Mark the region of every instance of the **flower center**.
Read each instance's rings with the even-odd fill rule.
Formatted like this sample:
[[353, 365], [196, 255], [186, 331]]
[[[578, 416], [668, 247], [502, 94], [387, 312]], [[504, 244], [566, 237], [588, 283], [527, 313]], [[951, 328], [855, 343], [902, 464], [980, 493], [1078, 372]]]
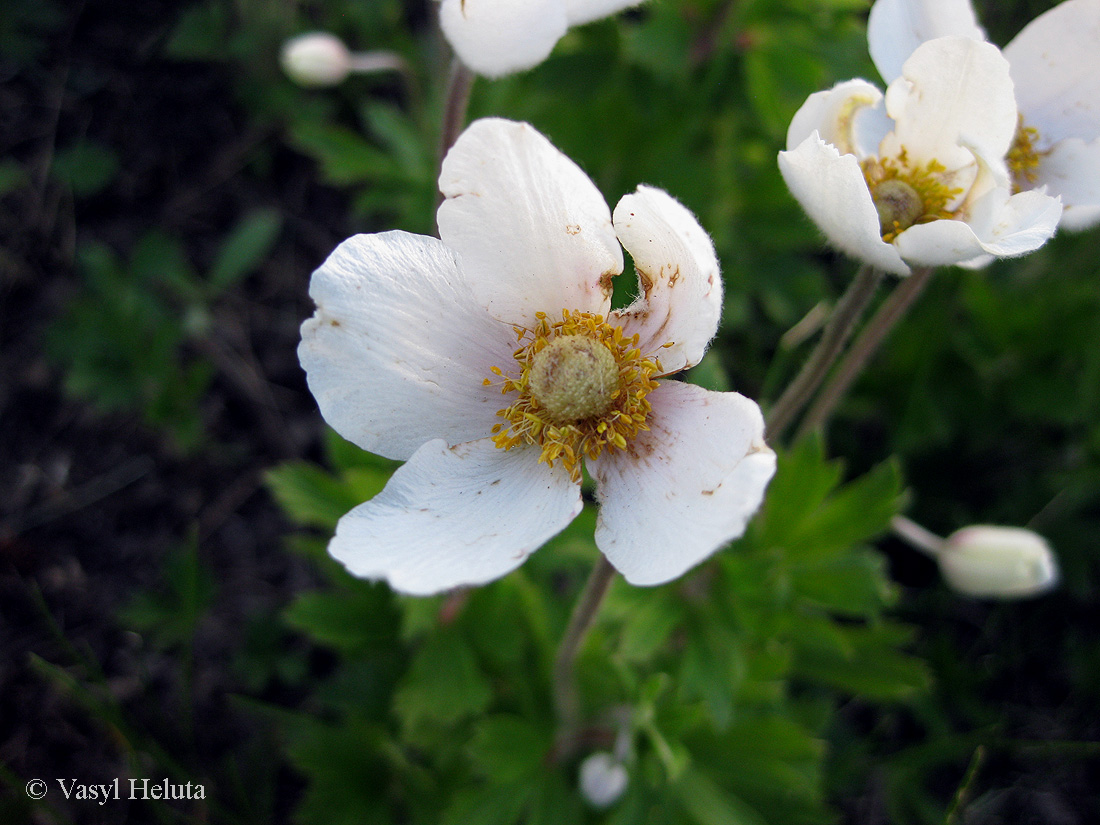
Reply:
[[564, 424], [604, 414], [611, 405], [620, 388], [620, 378], [617, 364], [610, 350], [601, 342], [582, 334], [567, 334], [555, 339], [534, 356], [529, 376], [531, 395], [546, 411], [551, 421]]
[[575, 481], [581, 480], [580, 459], [595, 459], [606, 449], [626, 449], [638, 432], [648, 429], [647, 420], [651, 408], [646, 396], [658, 385], [652, 376], [662, 374], [658, 358], [643, 358], [637, 346], [640, 337], [624, 338], [621, 328], [609, 325], [601, 315], [563, 309], [561, 322], [550, 323], [545, 313], [537, 313], [535, 329], [515, 328], [522, 346], [513, 353], [519, 371], [514, 378], [495, 366], [491, 371], [502, 379], [501, 394], [516, 393], [513, 403], [496, 414], [506, 420], [492, 428], [495, 445], [507, 451], [521, 442], [541, 447], [540, 460], [551, 466], [560, 459]]
[[1013, 194], [1032, 188], [1037, 180], [1041, 153], [1036, 149], [1039, 139], [1039, 132], [1035, 127], [1024, 126], [1023, 115], [1019, 115], [1017, 128], [1012, 145], [1009, 150], [1006, 159], [1013, 182]]
[[959, 187], [950, 187], [946, 168], [938, 161], [932, 160], [921, 166], [910, 166], [904, 152], [897, 158], [870, 158], [862, 162], [863, 174], [880, 220], [880, 230], [883, 241], [890, 243], [899, 234], [914, 225], [940, 219], [951, 219], [957, 215], [947, 207], [963, 190]]

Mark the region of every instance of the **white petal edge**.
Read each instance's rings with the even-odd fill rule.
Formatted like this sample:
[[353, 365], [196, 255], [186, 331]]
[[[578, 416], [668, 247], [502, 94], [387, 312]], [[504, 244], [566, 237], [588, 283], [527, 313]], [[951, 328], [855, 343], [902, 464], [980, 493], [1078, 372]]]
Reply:
[[386, 580], [394, 590], [413, 595], [429, 595], [460, 586], [485, 584], [517, 568], [535, 550], [570, 523], [583, 507], [579, 486], [560, 465], [552, 469], [538, 462], [539, 450], [521, 447], [505, 452], [488, 438], [451, 447], [439, 439], [423, 445], [394, 475], [380, 494], [349, 512], [339, 522], [328, 551], [356, 577]]
[[1017, 103], [1027, 125], [1036, 127], [1040, 134], [1040, 147], [1045, 148], [1067, 137], [1075, 137], [1088, 141], [1100, 137], [1100, 3], [1095, 0], [1066, 0], [1033, 20], [1004, 48], [1016, 86]]
[[445, 198], [437, 213], [440, 238], [457, 253], [471, 287], [493, 316], [510, 323], [534, 325], [536, 311], [559, 317], [562, 308], [607, 314], [612, 278], [623, 271], [623, 256], [605, 199], [585, 173], [529, 124], [494, 118], [476, 120], [460, 136], [443, 161], [439, 186]]
[[440, 24], [444, 34], [462, 63], [480, 75], [495, 78], [532, 68], [547, 58], [557, 42], [566, 32], [568, 24], [562, 0], [442, 0], [440, 8]]
[[623, 10], [640, 5], [645, 0], [565, 0], [565, 9], [570, 26], [579, 25], [609, 16]]
[[503, 406], [498, 388], [482, 386], [483, 379], [493, 377], [489, 368], [511, 364], [515, 338], [511, 328], [491, 318], [464, 284], [452, 252], [434, 238], [395, 231], [372, 235], [357, 235], [343, 242], [313, 274], [309, 291], [318, 309], [302, 324], [298, 355], [324, 419], [342, 436], [366, 450], [396, 459], [406, 459], [428, 439], [445, 438], [451, 445], [487, 436], [496, 419], [495, 412]]
[[792, 150], [779, 152], [779, 167], [787, 186], [809, 216], [825, 235], [830, 244], [847, 254], [889, 273], [908, 275], [910, 270], [895, 247], [882, 241], [879, 218], [855, 155], [839, 153], [835, 147], [822, 141], [816, 132]]
[[1008, 62], [993, 44], [957, 37], [946, 37], [921, 44], [904, 64], [902, 77], [892, 82], [886, 90], [886, 111], [896, 123], [894, 133], [883, 140], [881, 156], [897, 157], [904, 151], [911, 163], [919, 165], [934, 159], [952, 171], [972, 162], [972, 153], [960, 144], [976, 145], [989, 157], [1003, 157], [1011, 145], [1017, 126], [1017, 111]]
[[1060, 196], [1064, 205], [1061, 226], [1073, 230], [1087, 229], [1100, 222], [1100, 137], [1088, 143], [1078, 139], [1068, 138], [1055, 145], [1041, 160], [1035, 185], [1039, 187], [1045, 186], [1048, 193]]
[[[976, 228], [962, 221], [946, 219], [911, 227], [899, 235], [894, 242], [905, 259], [914, 265], [933, 266], [969, 263], [975, 269], [985, 254], [1000, 257], [1017, 257], [1031, 252], [1043, 245], [1056, 231], [1062, 209], [1058, 200], [1036, 191], [1020, 192], [1008, 198], [996, 209], [978, 208], [991, 217]], [[1004, 198], [1006, 192], [990, 192], [989, 198]]]
[[597, 482], [597, 498], [600, 504], [595, 535], [597, 546], [631, 585], [658, 585], [675, 579], [743, 533], [748, 521], [760, 506], [767, 485], [775, 471], [775, 453], [764, 444], [762, 415], [756, 403], [736, 393], [718, 393], [680, 382], [665, 381], [649, 395], [653, 408], [649, 421], [650, 431], [640, 433], [626, 451], [606, 452], [588, 466]]
[[857, 125], [857, 116], [867, 109], [875, 107], [883, 97], [882, 92], [872, 84], [859, 78], [836, 84], [832, 89], [811, 94], [793, 117], [788, 129], [786, 141], [787, 150], [794, 149], [816, 131], [821, 139], [837, 148], [843, 154], [853, 154], [860, 156], [866, 152], [873, 152], [882, 136], [878, 134], [872, 141], [861, 139]]
[[639, 335], [638, 347], [644, 356], [656, 355], [660, 360], [664, 375], [698, 364], [717, 329], [721, 314], [723, 287], [717, 259], [711, 239], [690, 211], [662, 190], [640, 185], [635, 192], [622, 197], [615, 209], [614, 224], [623, 247], [632, 255], [639, 280], [639, 295], [627, 308], [611, 313], [611, 322], [621, 324], [627, 336]]
[[901, 76], [904, 63], [922, 42], [946, 36], [956, 36], [985, 41], [985, 33], [979, 25], [969, 0], [875, 0], [868, 18], [868, 44], [871, 57], [883, 79], [888, 83]]

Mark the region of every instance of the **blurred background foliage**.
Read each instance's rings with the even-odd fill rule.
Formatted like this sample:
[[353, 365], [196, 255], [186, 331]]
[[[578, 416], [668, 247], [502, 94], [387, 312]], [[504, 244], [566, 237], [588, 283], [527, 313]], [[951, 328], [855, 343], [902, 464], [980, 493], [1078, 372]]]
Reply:
[[[6, 315], [5, 347], [26, 336], [47, 352], [49, 379], [109, 422], [137, 420], [161, 467], [218, 467], [219, 479], [260, 479], [288, 521], [243, 520], [226, 536], [198, 509], [158, 552], [159, 573], [109, 601], [112, 631], [141, 637], [136, 691], [119, 692], [95, 645], [74, 644], [33, 563], [9, 562], [47, 645], [17, 664], [83, 712], [135, 774], [207, 782], [208, 805], [137, 808], [132, 821], [354, 823], [663, 823], [736, 824], [1092, 822], [1100, 815], [1096, 537], [1100, 535], [1100, 303], [1095, 233], [1059, 236], [1036, 254], [977, 272], [943, 270], [843, 404], [827, 433], [781, 449], [780, 469], [747, 536], [679, 582], [649, 590], [616, 583], [577, 664], [587, 728], [575, 741], [557, 742], [549, 690], [553, 657], [574, 600], [595, 558], [592, 507], [517, 572], [484, 589], [416, 600], [349, 577], [323, 550], [338, 517], [381, 490], [394, 467], [326, 433], [294, 363], [294, 325], [309, 315], [308, 274], [339, 239], [358, 231], [432, 231], [440, 119], [449, 57], [429, 0], [206, 0], [154, 3], [127, 22], [92, 0], [78, 6], [10, 0], [0, 22], [3, 83], [11, 101], [60, 99], [65, 118], [26, 133], [0, 127], [0, 264], [7, 293], [25, 302], [43, 271], [51, 294], [34, 323]], [[774, 162], [791, 116], [808, 94], [855, 75], [878, 80], [866, 52], [864, 0], [651, 0], [637, 10], [571, 31], [542, 66], [518, 76], [475, 83], [470, 113], [530, 121], [590, 174], [612, 205], [641, 182], [664, 187], [693, 210], [714, 238], [727, 288], [722, 326], [711, 352], [687, 380], [774, 401], [808, 354], [819, 317], [845, 288], [856, 265], [829, 252], [784, 186]], [[940, 584], [933, 562], [888, 537], [890, 517], [901, 510], [943, 535], [972, 522], [1031, 526], [1052, 540], [1064, 572], [1061, 589], [1036, 601], [998, 604], [962, 599]], [[330, 30], [356, 49], [391, 49], [407, 60], [409, 72], [354, 76], [336, 89], [301, 90], [280, 74], [277, 51], [289, 35]], [[88, 822], [102, 810], [26, 800], [22, 784], [53, 766], [10, 745], [0, 749], [3, 821]], [[217, 556], [249, 535], [259, 554], [293, 554], [303, 570], [257, 606], [225, 607], [250, 595]], [[604, 812], [588, 807], [576, 790], [580, 759], [624, 739], [630, 782], [624, 797]], [[991, 38], [1002, 45], [1050, 2], [1018, 0], [978, 5]], [[211, 133], [222, 150], [197, 184], [166, 176], [149, 151], [204, 153]], [[212, 701], [247, 720], [248, 737], [202, 745]], [[89, 24], [107, 45], [100, 63], [54, 60]], [[14, 512], [4, 548], [43, 528], [33, 500]], [[224, 94], [219, 124], [203, 132], [203, 96]], [[202, 201], [230, 181], [234, 195], [203, 211]], [[211, 645], [210, 626], [235, 623], [227, 642]], [[186, 88], [174, 115], [154, 104]], [[169, 689], [142, 668], [158, 662]]]

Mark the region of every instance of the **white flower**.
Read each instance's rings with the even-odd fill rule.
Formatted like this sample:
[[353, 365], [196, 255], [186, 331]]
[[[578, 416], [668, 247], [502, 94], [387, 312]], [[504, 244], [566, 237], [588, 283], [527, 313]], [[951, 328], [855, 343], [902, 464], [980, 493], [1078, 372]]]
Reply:
[[600, 809], [608, 807], [620, 798], [629, 783], [629, 776], [625, 766], [610, 753], [601, 751], [592, 754], [585, 759], [580, 766], [579, 779], [580, 789], [585, 799], [594, 807]]
[[568, 28], [609, 16], [619, 11], [639, 4], [644, 0], [441, 0], [440, 21], [443, 32], [461, 61], [476, 73], [493, 78], [532, 68], [545, 60]]
[[1018, 256], [1038, 248], [1054, 233], [1061, 210], [1059, 201], [1035, 190], [1013, 194], [1005, 157], [1015, 134], [1017, 114], [1007, 62], [993, 45], [968, 39], [949, 37], [922, 43], [905, 62], [902, 73], [883, 93], [865, 80], [852, 80], [812, 95], [792, 119], [778, 165], [789, 188], [831, 243], [848, 254], [890, 273], [909, 274], [909, 266], [982, 265], [994, 257]]
[[[717, 328], [722, 303], [719, 267], [709, 238], [689, 211], [661, 190], [643, 186], [620, 200], [613, 216], [591, 180], [531, 126], [498, 119], [477, 120], [462, 134], [443, 162], [439, 186], [446, 197], [437, 214], [441, 240], [396, 231], [350, 238], [314, 273], [309, 290], [318, 310], [303, 326], [299, 357], [325, 419], [346, 438], [369, 451], [405, 461], [382, 492], [341, 519], [329, 551], [359, 577], [386, 579], [398, 591], [421, 595], [486, 582], [507, 574], [581, 512], [581, 461], [596, 480], [600, 508], [595, 537], [598, 547], [630, 583], [651, 585], [673, 579], [742, 533], [775, 469], [775, 454], [763, 443], [763, 421], [757, 404], [738, 394], [710, 392], [681, 382], [655, 380], [698, 363]], [[624, 310], [610, 309], [611, 278], [623, 270], [622, 244], [634, 258], [640, 296]]]
[[[1035, 18], [1003, 50], [1011, 68], [1020, 119], [1008, 160], [1017, 190], [1045, 187], [1050, 194], [1060, 196], [1065, 207], [1061, 222], [1068, 229], [1083, 229], [1100, 223], [1100, 0], [1068, 0]], [[887, 83], [900, 75], [903, 62], [923, 41], [949, 34], [985, 40], [969, 0], [877, 0], [870, 12], [868, 34], [871, 57]]]
[[964, 528], [950, 535], [934, 555], [949, 586], [963, 594], [976, 597], [1017, 598], [1041, 594], [1055, 586], [1058, 580], [1058, 567], [1051, 549], [1043, 538], [1032, 531], [1020, 528], [978, 525]]
[[347, 77], [351, 70], [351, 54], [342, 41], [334, 35], [323, 32], [313, 32], [291, 38], [283, 46], [280, 57], [281, 64], [286, 74], [295, 82], [302, 86], [313, 87], [337, 85]]

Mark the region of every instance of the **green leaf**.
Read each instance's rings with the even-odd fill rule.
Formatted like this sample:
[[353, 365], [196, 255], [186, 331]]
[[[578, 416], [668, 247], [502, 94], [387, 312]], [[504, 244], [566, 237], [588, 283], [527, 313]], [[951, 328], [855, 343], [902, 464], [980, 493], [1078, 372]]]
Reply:
[[315, 465], [305, 462], [287, 462], [265, 473], [265, 481], [277, 501], [290, 518], [302, 525], [333, 529], [340, 518], [365, 500], [352, 485]]
[[208, 274], [208, 281], [215, 291], [221, 291], [235, 284], [258, 266], [269, 253], [277, 238], [282, 226], [282, 217], [275, 209], [260, 209], [252, 212], [245, 217], [222, 243], [217, 256]]
[[114, 178], [119, 168], [119, 159], [115, 152], [109, 148], [100, 144], [89, 142], [82, 142], [58, 151], [54, 158], [51, 171], [55, 178], [67, 185], [78, 198], [92, 195], [107, 187]]
[[349, 589], [338, 592], [313, 592], [301, 594], [286, 610], [284, 616], [289, 625], [309, 634], [317, 640], [350, 655], [393, 643], [396, 639], [399, 618], [392, 592], [385, 585], [356, 581]]
[[768, 821], [744, 802], [721, 789], [716, 783], [697, 769], [691, 767], [683, 773], [672, 788], [682, 808], [690, 820], [701, 825], [768, 825]]
[[454, 632], [443, 631], [428, 639], [418, 652], [395, 697], [395, 709], [408, 728], [431, 722], [449, 724], [484, 711], [491, 701], [492, 693], [489, 682], [480, 670], [469, 644]]
[[506, 783], [533, 776], [545, 770], [546, 758], [553, 744], [551, 731], [533, 725], [521, 717], [512, 715], [497, 715], [484, 718], [475, 725], [473, 738], [469, 747], [474, 766], [481, 774], [496, 784]]

